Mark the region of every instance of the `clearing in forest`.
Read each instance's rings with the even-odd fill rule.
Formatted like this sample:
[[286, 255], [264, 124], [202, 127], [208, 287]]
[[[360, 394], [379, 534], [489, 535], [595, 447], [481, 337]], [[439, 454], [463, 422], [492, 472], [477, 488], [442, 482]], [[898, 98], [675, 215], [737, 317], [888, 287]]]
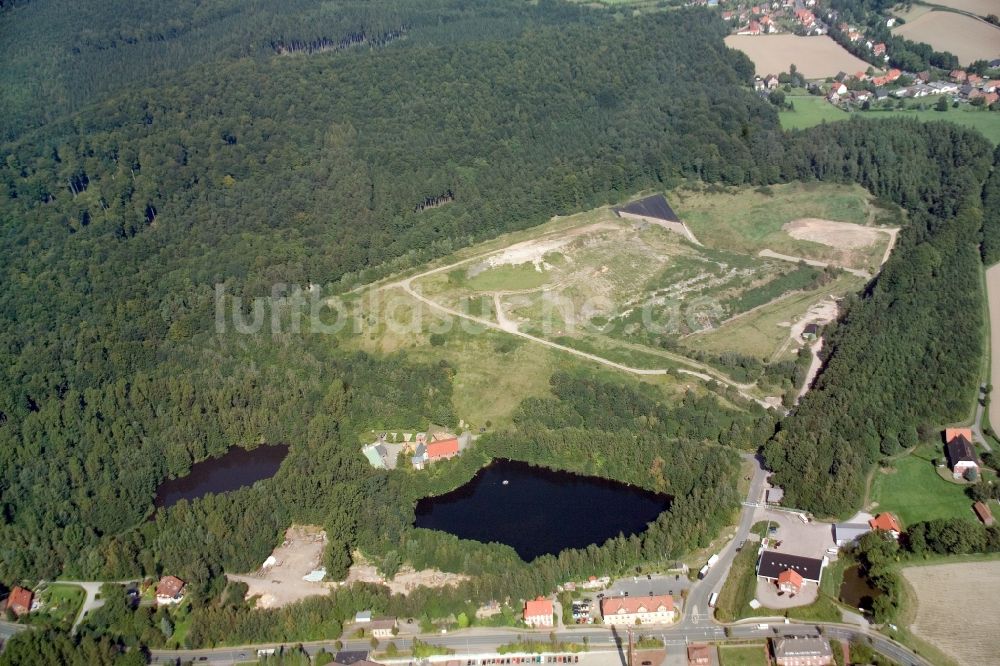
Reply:
[[293, 526], [287, 530], [283, 544], [275, 549], [267, 560], [255, 573], [241, 575], [227, 574], [229, 580], [244, 582], [248, 585], [247, 600], [257, 596], [257, 608], [275, 608], [299, 601], [310, 596], [328, 595], [331, 585], [320, 580], [304, 580], [308, 575], [322, 568], [322, 558], [327, 540], [325, 531], [315, 526]]
[[1000, 613], [1000, 560], [908, 567], [902, 570], [903, 576], [916, 592], [915, 618], [909, 627], [912, 632], [952, 657], [960, 664], [974, 666], [996, 662], [996, 655], [1000, 654], [1000, 633], [996, 632], [997, 618]]

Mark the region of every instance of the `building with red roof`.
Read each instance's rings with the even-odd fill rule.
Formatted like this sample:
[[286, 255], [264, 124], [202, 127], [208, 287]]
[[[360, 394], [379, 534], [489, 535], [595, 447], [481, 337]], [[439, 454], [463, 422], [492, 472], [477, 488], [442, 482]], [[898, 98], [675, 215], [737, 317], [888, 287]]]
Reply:
[[988, 505], [982, 501], [978, 501], [973, 504], [974, 511], [979, 519], [988, 527], [992, 526], [996, 522]]
[[898, 536], [902, 530], [897, 518], [892, 513], [882, 513], [869, 520], [869, 525], [875, 530], [880, 530], [892, 533], [894, 536]]
[[791, 594], [798, 594], [803, 584], [804, 580], [801, 574], [792, 569], [787, 569], [778, 575], [777, 584], [779, 591]]
[[27, 588], [15, 586], [10, 592], [5, 604], [5, 609], [12, 611], [15, 615], [19, 616], [30, 612], [33, 599], [33, 592]]
[[671, 595], [656, 595], [654, 596], [619, 597], [603, 599], [601, 603], [601, 611], [605, 625], [656, 625], [673, 623], [678, 616]]
[[426, 445], [426, 458], [430, 461], [452, 458], [459, 454], [460, 450], [459, 442], [458, 438], [450, 438], [431, 442]]
[[166, 605], [179, 603], [183, 598], [183, 593], [185, 585], [184, 581], [174, 576], [171, 575], [161, 578], [156, 587], [155, 593], [156, 603], [159, 605]]
[[533, 627], [553, 627], [553, 605], [551, 600], [540, 596], [533, 600], [526, 601], [523, 614], [523, 618], [526, 625]]

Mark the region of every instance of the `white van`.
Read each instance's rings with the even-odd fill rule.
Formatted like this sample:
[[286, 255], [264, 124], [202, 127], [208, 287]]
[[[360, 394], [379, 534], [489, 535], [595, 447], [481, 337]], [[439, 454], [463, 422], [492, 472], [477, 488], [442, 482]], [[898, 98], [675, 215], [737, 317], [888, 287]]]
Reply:
[[708, 605], [710, 609], [715, 607], [719, 597], [719, 593], [714, 592], [709, 596]]

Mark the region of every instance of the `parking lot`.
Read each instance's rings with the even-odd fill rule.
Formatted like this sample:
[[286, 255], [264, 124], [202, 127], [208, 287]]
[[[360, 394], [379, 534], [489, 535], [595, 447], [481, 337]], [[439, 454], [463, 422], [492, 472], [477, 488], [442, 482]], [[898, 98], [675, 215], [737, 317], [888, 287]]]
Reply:
[[685, 574], [662, 575], [658, 574], [642, 574], [632, 577], [623, 578], [613, 582], [606, 590], [589, 592], [581, 600], [591, 602], [591, 615], [596, 619], [600, 619], [600, 599], [624, 596], [640, 596], [671, 595], [677, 607], [683, 607], [682, 592], [690, 587], [692, 583]]
[[827, 550], [836, 547], [831, 524], [812, 521], [806, 524], [800, 519], [798, 514], [770, 509], [757, 520], [769, 520], [777, 526], [777, 530], [770, 534], [770, 542], [769, 549], [792, 554], [816, 558], [821, 558], [827, 555]]

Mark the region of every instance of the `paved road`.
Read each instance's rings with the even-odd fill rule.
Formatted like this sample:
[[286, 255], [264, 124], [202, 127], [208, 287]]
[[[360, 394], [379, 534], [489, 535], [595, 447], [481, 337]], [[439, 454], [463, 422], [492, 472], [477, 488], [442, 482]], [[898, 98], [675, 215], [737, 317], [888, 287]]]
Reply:
[[975, 417], [972, 427], [972, 432], [974, 441], [980, 444], [988, 451], [992, 451], [992, 448], [985, 436], [982, 427], [982, 419], [985, 409], [981, 401], [985, 394], [986, 385], [981, 385], [979, 394], [977, 398]]
[[28, 628], [27, 626], [0, 620], [0, 642], [5, 641], [15, 635], [15, 634]]
[[767, 473], [758, 457], [747, 454], [743, 458], [753, 460], [756, 465], [746, 500], [742, 510], [736, 536], [718, 553], [720, 559], [709, 571], [705, 578], [695, 585], [688, 595], [685, 605], [684, 616], [681, 621], [681, 626], [694, 626], [708, 622], [712, 622], [708, 605], [708, 600], [712, 593], [720, 591], [737, 553], [737, 548], [747, 537], [758, 513], [757, 504], [763, 504]]
[[[845, 625], [830, 625], [769, 623], [765, 630], [758, 626], [768, 620], [758, 618], [753, 621], [732, 625], [727, 636], [725, 628], [718, 625], [689, 628], [678, 626], [663, 628], [647, 627], [642, 629], [641, 635], [659, 638], [669, 646], [685, 645], [690, 642], [709, 640], [720, 642], [753, 638], [761, 639], [778, 635], [813, 632], [820, 626], [827, 637], [842, 640], [870, 640], [873, 648], [905, 666], [930, 666], [928, 662], [892, 640]], [[523, 629], [472, 629], [450, 634], [424, 637], [426, 642], [447, 647], [466, 658], [494, 654], [499, 646], [513, 641], [529, 632]], [[256, 660], [258, 648], [282, 648], [281, 644], [201, 650], [152, 651], [152, 663], [166, 664], [190, 661], [218, 666]], [[594, 627], [562, 630], [556, 632], [557, 641], [583, 643], [585, 638], [590, 647], [595, 650], [617, 647], [622, 639], [611, 628]], [[332, 653], [336, 651], [332, 640], [301, 645], [308, 653], [314, 654], [323, 648]], [[367, 640], [344, 641], [343, 650], [370, 650], [370, 644]], [[400, 650], [410, 649], [411, 639], [405, 638], [393, 641]], [[535, 632], [544, 640], [548, 635], [548, 631]]]

